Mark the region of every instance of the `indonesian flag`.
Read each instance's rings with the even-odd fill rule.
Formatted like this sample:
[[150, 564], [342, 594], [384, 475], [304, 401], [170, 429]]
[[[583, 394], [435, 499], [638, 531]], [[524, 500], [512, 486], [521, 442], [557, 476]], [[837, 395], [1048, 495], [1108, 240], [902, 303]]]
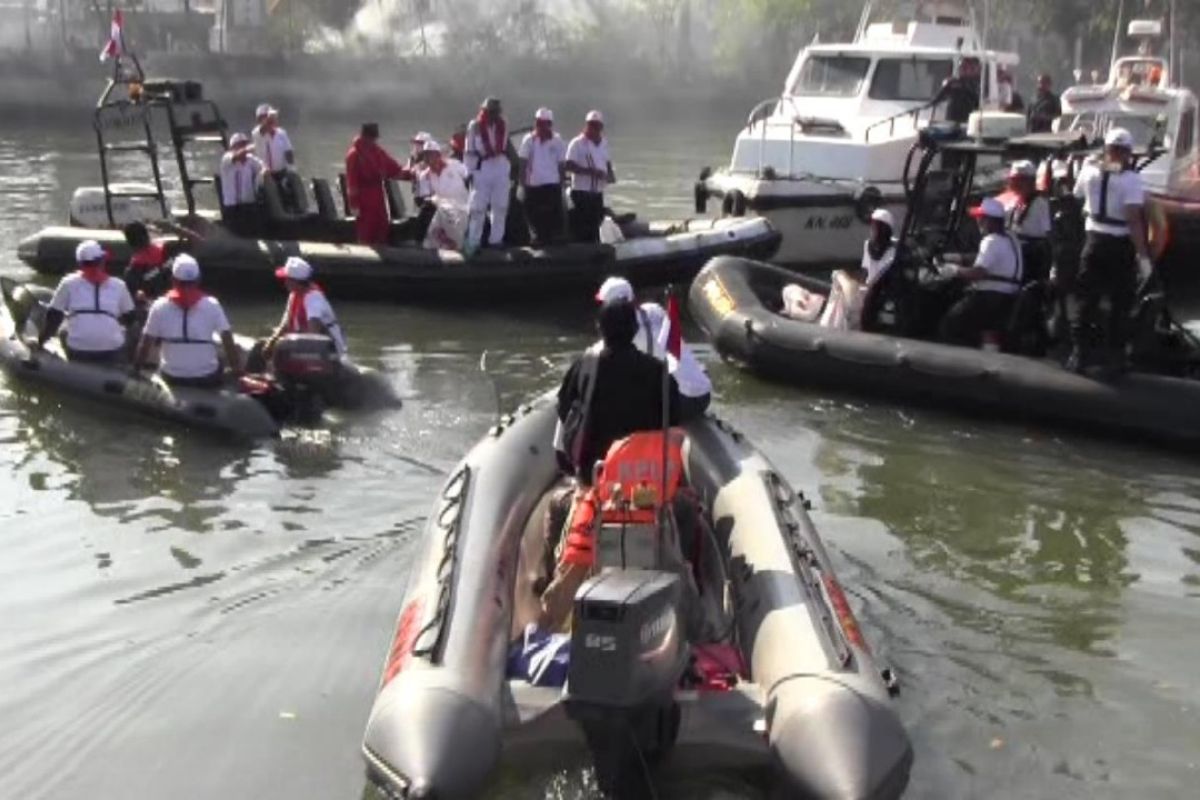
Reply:
[[112, 58], [119, 57], [124, 53], [123, 30], [123, 12], [117, 8], [113, 13], [110, 31], [110, 38], [100, 53], [99, 58], [102, 63]]
[[680, 358], [682, 343], [682, 330], [680, 318], [680, 310], [678, 301], [674, 294], [669, 292], [667, 297], [666, 320], [662, 330], [659, 335], [659, 343], [667, 354], [677, 360]]

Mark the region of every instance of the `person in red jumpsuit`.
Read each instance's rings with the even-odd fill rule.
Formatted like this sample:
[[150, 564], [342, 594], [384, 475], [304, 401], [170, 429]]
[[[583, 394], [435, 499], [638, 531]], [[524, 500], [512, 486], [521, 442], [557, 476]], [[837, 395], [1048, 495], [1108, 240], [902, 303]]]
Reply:
[[346, 155], [345, 166], [348, 199], [351, 209], [356, 212], [356, 232], [358, 241], [363, 244], [376, 245], [388, 243], [390, 222], [383, 182], [390, 179], [402, 179], [406, 174], [406, 170], [378, 144], [379, 128], [377, 123], [367, 123], [362, 126], [360, 135], [356, 137]]

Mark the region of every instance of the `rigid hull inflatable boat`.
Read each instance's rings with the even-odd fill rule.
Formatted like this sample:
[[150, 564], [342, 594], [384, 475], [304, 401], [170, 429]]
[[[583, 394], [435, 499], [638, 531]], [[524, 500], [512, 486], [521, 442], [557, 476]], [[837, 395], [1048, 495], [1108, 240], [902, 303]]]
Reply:
[[[0, 312], [0, 367], [15, 380], [65, 391], [76, 398], [84, 398], [139, 414], [243, 438], [275, 436], [284, 424], [312, 424], [320, 421], [322, 408], [329, 406], [351, 410], [364, 410], [399, 407], [400, 402], [389, 382], [378, 372], [346, 362], [336, 364], [337, 380], [317, 383], [311, 372], [326, 363], [323, 337], [299, 336], [281, 344], [294, 359], [298, 372], [295, 379], [257, 380], [258, 390], [247, 394], [232, 386], [220, 389], [171, 386], [158, 377], [133, 376], [128, 365], [104, 365], [68, 361], [57, 338], [47, 342], [45, 349], [37, 352], [26, 343], [34, 336], [50, 293], [47, 288], [0, 279], [4, 299]], [[238, 346], [246, 353], [253, 351], [254, 340], [237, 336]]]
[[[542, 519], [560, 477], [551, 443], [557, 421], [552, 402], [542, 400], [503, 420], [453, 471], [437, 501], [402, 610], [362, 745], [370, 777], [394, 797], [443, 799], [477, 797], [501, 762], [540, 766], [586, 744], [591, 749], [603, 787], [602, 765], [621, 765], [602, 751], [632, 738], [640, 760], [660, 766], [763, 771], [786, 797], [893, 798], [903, 793], [913, 755], [884, 681], [830, 567], [829, 559], [806, 513], [806, 503], [740, 435], [715, 419], [698, 420], [679, 433], [684, 482], [698, 498], [709, 544], [691, 566], [710, 645], [727, 648], [742, 665], [723, 691], [680, 687], [677, 668], [702, 644], [684, 619], [677, 572], [596, 561], [597, 569], [575, 595], [566, 687], [537, 685], [506, 666], [510, 649], [539, 614], [538, 579], [545, 574]], [[621, 561], [638, 549], [632, 532], [621, 540]]]
[[723, 357], [766, 377], [802, 386], [855, 392], [873, 398], [936, 406], [996, 418], [1038, 422], [1157, 442], [1186, 449], [1200, 447], [1200, 381], [1133, 372], [1111, 382], [1071, 373], [1052, 360], [954, 346], [883, 334], [836, 330], [782, 316], [778, 311], [782, 286], [798, 282], [819, 291], [819, 283], [766, 264], [731, 258], [713, 260], [697, 277], [689, 293], [689, 311]]

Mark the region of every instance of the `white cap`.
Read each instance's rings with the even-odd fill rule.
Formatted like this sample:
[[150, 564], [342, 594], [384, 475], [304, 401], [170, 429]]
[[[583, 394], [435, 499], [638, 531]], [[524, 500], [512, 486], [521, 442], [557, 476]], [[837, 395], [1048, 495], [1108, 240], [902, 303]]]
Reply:
[[422, 152], [428, 153], [432, 152], [441, 153], [442, 149], [439, 143], [432, 139], [428, 139], [424, 144], [422, 148]]
[[970, 213], [972, 217], [979, 218], [987, 218], [1003, 220], [1006, 218], [1006, 211], [1002, 202], [994, 197], [989, 197], [983, 199], [979, 206], [971, 209]]
[[895, 225], [893, 216], [887, 209], [881, 208], [877, 208], [871, 213], [870, 220], [883, 223], [894, 229]]
[[278, 111], [273, 107], [267, 103], [263, 103], [258, 106], [255, 113], [255, 117], [259, 117], [278, 114]]
[[1037, 167], [1032, 161], [1026, 160], [1019, 160], [1011, 164], [1009, 174], [1010, 177], [1035, 177], [1037, 174]]
[[183, 282], [194, 282], [200, 280], [201, 275], [199, 266], [196, 260], [191, 256], [187, 254], [180, 254], [174, 258], [171, 272], [174, 279]]
[[230, 137], [229, 144], [230, 148], [243, 147], [250, 144], [250, 138], [245, 133], [237, 132]]
[[1129, 131], [1123, 128], [1116, 127], [1110, 129], [1105, 136], [1105, 146], [1110, 147], [1119, 147], [1129, 149], [1133, 149], [1133, 138]]
[[554, 122], [554, 116], [552, 110], [546, 107], [539, 107], [535, 113], [535, 120], [539, 121]]
[[309, 263], [300, 257], [293, 256], [288, 258], [283, 266], [278, 268], [275, 273], [277, 278], [301, 281], [310, 281], [313, 275], [313, 269]]
[[601, 285], [594, 298], [600, 303], [605, 304], [618, 301], [634, 302], [635, 297], [633, 287], [628, 280], [618, 277], [608, 277]]
[[106, 252], [96, 240], [85, 240], [78, 245], [75, 252], [76, 258], [76, 262], [80, 264], [89, 263], [106, 260], [107, 256]]
[[587, 122], [595, 122], [603, 124], [604, 120], [602, 113], [597, 110], [592, 110], [587, 113], [585, 120]]
[[430, 133], [424, 131], [420, 131], [412, 136], [411, 142], [416, 143], [424, 143], [434, 140]]

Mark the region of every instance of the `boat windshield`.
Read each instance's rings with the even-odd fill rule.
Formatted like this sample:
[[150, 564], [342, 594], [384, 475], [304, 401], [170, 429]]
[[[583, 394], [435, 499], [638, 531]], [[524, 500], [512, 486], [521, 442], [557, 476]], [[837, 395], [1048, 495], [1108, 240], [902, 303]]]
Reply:
[[1121, 113], [1100, 115], [1099, 123], [1095, 112], [1075, 115], [1064, 128], [1074, 131], [1082, 131], [1090, 137], [1098, 138], [1112, 128], [1117, 127], [1125, 128], [1132, 136], [1136, 147], [1140, 149], [1148, 148], [1152, 143], [1159, 146], [1170, 146], [1169, 138], [1166, 134], [1167, 122], [1165, 115], [1136, 114]]
[[948, 59], [883, 58], [878, 63], [869, 91], [869, 97], [874, 100], [897, 101], [931, 101], [953, 70], [953, 61]]
[[871, 63], [871, 58], [839, 55], [810, 55], [805, 60], [798, 79], [791, 88], [791, 95], [807, 96], [850, 97], [858, 95]]

